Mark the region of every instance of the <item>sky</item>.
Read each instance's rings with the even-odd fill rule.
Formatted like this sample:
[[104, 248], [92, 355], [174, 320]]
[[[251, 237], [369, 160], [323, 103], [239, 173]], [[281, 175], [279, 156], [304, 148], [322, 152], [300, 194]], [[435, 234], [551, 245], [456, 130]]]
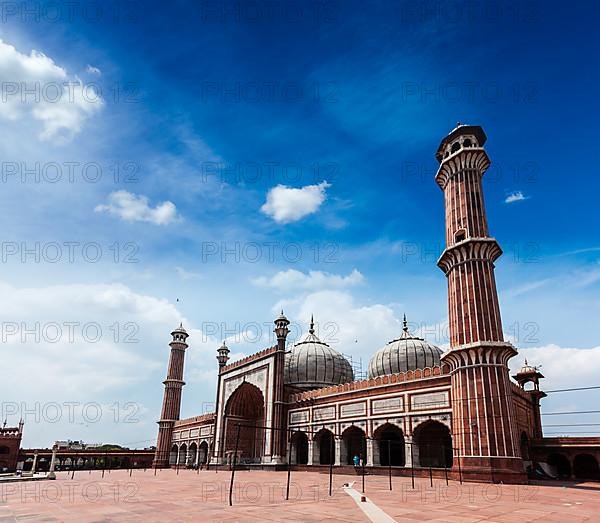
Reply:
[[[591, 2], [465, 2], [425, 1], [378, 2], [338, 1], [188, 2], [16, 2], [2, 3], [0, 31], [0, 153], [2, 158], [0, 314], [2, 318], [1, 413], [11, 426], [25, 419], [24, 446], [49, 446], [59, 438], [142, 447], [155, 444], [171, 331], [181, 320], [189, 333], [182, 418], [210, 411], [215, 394], [216, 350], [224, 338], [236, 359], [273, 345], [272, 322], [282, 308], [292, 323], [291, 343], [303, 335], [314, 313], [319, 336], [365, 371], [371, 354], [399, 335], [405, 313], [412, 331], [443, 348], [448, 348], [446, 281], [435, 263], [444, 246], [443, 194], [435, 183], [435, 152], [442, 138], [460, 121], [484, 127], [491, 164], [483, 183], [490, 231], [505, 250], [495, 269], [505, 335], [520, 351], [510, 364], [514, 371], [527, 361], [542, 368], [546, 391], [600, 385], [600, 342], [595, 327], [600, 316], [600, 238], [597, 213], [598, 70], [593, 61], [599, 46], [595, 33], [598, 7]], [[551, 393], [542, 403], [544, 413], [591, 410], [598, 402], [598, 391]], [[596, 414], [545, 417], [546, 435], [600, 433], [579, 424], [600, 423]]]

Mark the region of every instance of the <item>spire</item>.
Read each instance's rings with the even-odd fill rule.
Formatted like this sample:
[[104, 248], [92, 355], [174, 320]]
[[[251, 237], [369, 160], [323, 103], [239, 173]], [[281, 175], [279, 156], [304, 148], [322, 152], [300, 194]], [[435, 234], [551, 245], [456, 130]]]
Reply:
[[314, 327], [314, 316], [315, 315], [311, 314], [311, 319], [309, 333], [310, 334], [314, 335], [315, 332]]
[[402, 337], [404, 337], [405, 338], [410, 336], [406, 314], [404, 314], [403, 317], [403, 330]]

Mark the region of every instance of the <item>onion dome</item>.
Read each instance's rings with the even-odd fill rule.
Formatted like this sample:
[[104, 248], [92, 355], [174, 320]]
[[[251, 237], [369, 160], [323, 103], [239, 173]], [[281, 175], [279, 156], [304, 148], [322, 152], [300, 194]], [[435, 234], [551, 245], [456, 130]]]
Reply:
[[403, 331], [401, 337], [388, 343], [386, 346], [376, 352], [371, 359], [369, 363], [368, 372], [369, 378], [375, 378], [381, 376], [403, 372], [412, 371], [429, 367], [440, 366], [440, 359], [443, 352], [439, 347], [430, 344], [423, 339], [414, 336], [409, 333], [406, 317], [404, 315], [403, 326]]
[[304, 340], [294, 345], [291, 351], [286, 354], [284, 373], [284, 384], [307, 390], [320, 388], [354, 381], [353, 369], [347, 359], [341, 354], [319, 339], [316, 335], [314, 329], [314, 321], [311, 316], [310, 330]]

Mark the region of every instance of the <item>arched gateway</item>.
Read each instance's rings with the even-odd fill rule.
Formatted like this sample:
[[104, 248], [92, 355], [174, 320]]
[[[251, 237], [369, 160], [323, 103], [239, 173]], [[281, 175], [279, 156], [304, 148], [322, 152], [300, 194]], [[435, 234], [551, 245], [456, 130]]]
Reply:
[[264, 399], [261, 391], [254, 385], [244, 381], [232, 394], [225, 407], [225, 434], [224, 457], [230, 462], [235, 452], [239, 424], [238, 461], [246, 463], [260, 463], [264, 452], [265, 430], [265, 412]]

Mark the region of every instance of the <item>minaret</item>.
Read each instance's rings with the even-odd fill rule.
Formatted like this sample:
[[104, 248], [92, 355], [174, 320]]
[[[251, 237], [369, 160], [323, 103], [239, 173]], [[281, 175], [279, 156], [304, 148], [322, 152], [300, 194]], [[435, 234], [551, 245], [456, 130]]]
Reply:
[[[288, 326], [290, 322], [285, 316], [282, 309], [280, 316], [274, 321], [275, 327], [274, 331], [277, 338], [277, 351], [275, 352], [274, 371], [273, 422], [275, 427], [282, 429], [287, 429], [286, 416], [284, 410], [284, 373], [285, 359], [286, 339], [289, 332]], [[272, 443], [272, 461], [279, 462], [283, 462], [286, 454], [286, 449], [287, 439], [285, 430], [273, 430], [271, 439]]]
[[455, 452], [455, 460], [460, 456], [463, 473], [474, 478], [496, 481], [520, 482], [525, 480], [516, 427], [509, 372], [507, 362], [518, 352], [511, 344], [504, 341], [494, 273], [494, 263], [503, 252], [496, 240], [489, 235], [482, 189], [482, 177], [491, 163], [483, 146], [487, 138], [482, 127], [459, 124], [442, 141], [435, 156], [441, 164], [435, 178], [445, 195], [446, 247], [437, 264], [446, 275], [448, 283], [450, 350], [441, 358], [451, 369], [453, 412], [453, 446], [458, 448]]
[[218, 415], [219, 411], [219, 404], [221, 392], [221, 374], [229, 359], [230, 350], [223, 339], [222, 345], [217, 350], [218, 371], [216, 396], [215, 407], [215, 415], [213, 427], [212, 449], [211, 454], [212, 458], [218, 463], [222, 454], [221, 443], [216, 441]]
[[172, 441], [172, 434], [175, 421], [179, 420], [182, 394], [182, 388], [185, 383], [183, 378], [185, 351], [188, 347], [186, 340], [189, 336], [181, 324], [171, 334], [172, 340], [169, 344], [171, 348], [167, 377], [163, 383], [165, 387], [162, 408], [161, 417], [158, 422], [159, 428], [155, 455], [153, 466], [159, 468], [165, 468], [169, 466], [169, 458]]

